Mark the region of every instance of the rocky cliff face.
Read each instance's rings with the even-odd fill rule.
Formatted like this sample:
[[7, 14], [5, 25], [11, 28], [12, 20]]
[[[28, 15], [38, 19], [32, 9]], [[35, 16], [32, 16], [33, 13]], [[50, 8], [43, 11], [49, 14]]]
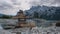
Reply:
[[60, 18], [60, 7], [56, 7], [50, 6], [52, 7], [44, 6], [34, 6], [28, 10], [24, 11], [26, 12], [26, 15], [33, 17], [35, 11], [36, 12], [40, 15], [38, 16], [44, 19], [55, 20], [60, 20], [59, 16]]

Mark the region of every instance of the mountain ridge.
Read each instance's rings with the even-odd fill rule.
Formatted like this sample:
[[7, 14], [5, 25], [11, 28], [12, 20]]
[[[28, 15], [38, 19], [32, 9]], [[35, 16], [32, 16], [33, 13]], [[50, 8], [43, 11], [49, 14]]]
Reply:
[[38, 16], [44, 19], [53, 20], [60, 20], [59, 16], [60, 18], [60, 7], [56, 7], [52, 6], [51, 7], [45, 6], [34, 6], [32, 7], [28, 10], [25, 11], [26, 15], [33, 17], [34, 16], [34, 12], [36, 12], [40, 15]]

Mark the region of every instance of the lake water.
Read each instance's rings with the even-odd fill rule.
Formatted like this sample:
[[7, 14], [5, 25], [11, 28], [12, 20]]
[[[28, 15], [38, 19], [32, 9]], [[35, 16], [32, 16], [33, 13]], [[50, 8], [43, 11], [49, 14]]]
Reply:
[[35, 22], [36, 23], [36, 27], [35, 27], [30, 30], [30, 28], [24, 28], [16, 29], [4, 30], [1, 25], [2, 24], [12, 23], [13, 24], [17, 22], [17, 20], [11, 19], [0, 19], [0, 34], [16, 34], [16, 32], [21, 32], [23, 34], [60, 34], [60, 27], [56, 27], [51, 24], [55, 22], [56, 21], [49, 21], [36, 19], [35, 21], [35, 19], [31, 20], [26, 20], [29, 22]]

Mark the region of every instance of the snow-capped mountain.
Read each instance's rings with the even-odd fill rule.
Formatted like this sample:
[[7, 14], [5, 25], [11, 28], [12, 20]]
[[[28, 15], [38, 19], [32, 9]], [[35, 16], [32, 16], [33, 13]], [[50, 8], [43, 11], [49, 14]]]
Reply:
[[59, 16], [60, 18], [60, 7], [56, 7], [50, 6], [52, 7], [44, 6], [32, 6], [30, 9], [25, 11], [26, 13], [26, 15], [34, 17], [33, 16], [35, 11], [36, 12], [40, 15], [38, 16], [45, 19], [51, 19], [56, 20], [60, 20]]

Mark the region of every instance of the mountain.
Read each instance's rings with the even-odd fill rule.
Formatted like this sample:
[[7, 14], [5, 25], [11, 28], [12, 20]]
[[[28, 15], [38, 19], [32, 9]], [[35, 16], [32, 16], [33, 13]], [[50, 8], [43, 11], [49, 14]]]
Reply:
[[[25, 11], [26, 15], [32, 17], [34, 17], [34, 14], [36, 15], [38, 12], [38, 17], [41, 18], [49, 20], [60, 20], [60, 7], [56, 7], [52, 6], [48, 7], [49, 6], [32, 6], [30, 9]], [[36, 14], [35, 14], [35, 13], [36, 13]]]
[[4, 16], [4, 14], [0, 14], [0, 17]]
[[8, 19], [13, 17], [10, 15], [0, 14], [0, 18], [3, 18]]

